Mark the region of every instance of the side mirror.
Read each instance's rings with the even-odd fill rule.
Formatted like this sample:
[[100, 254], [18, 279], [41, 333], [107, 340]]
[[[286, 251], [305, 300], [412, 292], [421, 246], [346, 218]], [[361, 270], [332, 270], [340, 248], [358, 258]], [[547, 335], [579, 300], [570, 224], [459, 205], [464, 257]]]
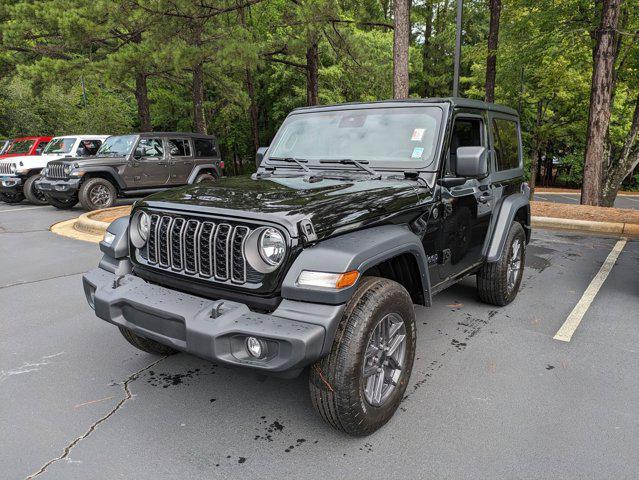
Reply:
[[143, 156], [143, 152], [142, 149], [138, 148], [136, 148], [133, 153], [132, 158], [136, 160], [140, 160]]
[[259, 168], [262, 161], [268, 149], [268, 147], [261, 147], [257, 149], [255, 161], [256, 163], [256, 167]]
[[456, 174], [460, 177], [465, 177], [478, 178], [485, 177], [488, 173], [488, 156], [485, 147], [477, 146], [472, 146], [468, 147], [458, 147], [456, 153]]

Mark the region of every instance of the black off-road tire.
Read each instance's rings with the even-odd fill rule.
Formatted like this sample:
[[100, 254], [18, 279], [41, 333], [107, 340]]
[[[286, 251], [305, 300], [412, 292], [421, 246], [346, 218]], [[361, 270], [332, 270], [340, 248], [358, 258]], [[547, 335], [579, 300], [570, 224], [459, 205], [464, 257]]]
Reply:
[[118, 327], [124, 338], [132, 345], [138, 349], [147, 353], [158, 355], [171, 355], [177, 352], [175, 349], [150, 339], [139, 336], [128, 329], [124, 327]]
[[23, 193], [18, 191], [12, 192], [0, 192], [0, 201], [4, 202], [8, 204], [16, 204], [22, 202], [25, 198]]
[[[83, 182], [79, 191], [79, 201], [84, 209], [90, 211], [112, 207], [117, 199], [117, 189], [109, 180], [98, 177], [94, 177]], [[94, 197], [98, 188], [104, 195], [104, 200], [99, 202]]]
[[197, 175], [194, 181], [194, 184], [205, 183], [212, 183], [217, 181], [217, 177], [214, 175], [210, 173], [202, 173], [198, 175]]
[[53, 206], [58, 209], [64, 210], [68, 210], [73, 208], [78, 202], [78, 198], [76, 196], [64, 198], [53, 197], [53, 196], [46, 194], [47, 203]]
[[[517, 294], [522, 280], [525, 261], [526, 236], [522, 225], [518, 222], [513, 222], [511, 226], [503, 252], [499, 261], [484, 264], [477, 274], [477, 288], [480, 300], [486, 303], [498, 306], [504, 306], [513, 301]], [[521, 247], [521, 267], [519, 271], [517, 279], [513, 288], [508, 289], [508, 265], [510, 261], [514, 243], [519, 240]]]
[[[409, 294], [400, 284], [387, 279], [375, 277], [364, 277], [345, 309], [329, 355], [311, 365], [309, 385], [312, 404], [321, 417], [334, 428], [353, 436], [366, 436], [381, 428], [393, 415], [401, 403], [411, 374], [415, 351], [415, 316], [413, 304]], [[372, 406], [365, 397], [363, 370], [364, 356], [372, 332], [382, 318], [390, 313], [398, 314], [404, 322], [406, 332], [403, 368], [394, 389], [386, 401], [380, 406]]]
[[29, 177], [25, 182], [23, 188], [23, 192], [27, 200], [31, 203], [35, 205], [46, 205], [48, 202], [46, 197], [44, 193], [37, 189], [35, 182], [42, 177], [41, 175], [37, 174]]

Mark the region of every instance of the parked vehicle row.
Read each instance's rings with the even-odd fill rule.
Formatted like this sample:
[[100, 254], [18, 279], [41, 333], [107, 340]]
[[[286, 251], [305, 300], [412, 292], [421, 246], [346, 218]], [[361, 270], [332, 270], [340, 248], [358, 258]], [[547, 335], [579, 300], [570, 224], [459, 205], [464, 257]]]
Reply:
[[[223, 165], [220, 156], [218, 143], [214, 136], [188, 133], [159, 133], [155, 132], [115, 136], [93, 135], [76, 135], [51, 138], [43, 137], [16, 139], [6, 148], [6, 153], [0, 157], [0, 200], [9, 203], [18, 203], [25, 199], [34, 204], [43, 205], [48, 203], [57, 208], [66, 209], [73, 208], [79, 201], [86, 210], [107, 208], [113, 205], [118, 198], [145, 195], [171, 187], [195, 183], [214, 181], [221, 176]], [[36, 151], [42, 145], [42, 151]]]

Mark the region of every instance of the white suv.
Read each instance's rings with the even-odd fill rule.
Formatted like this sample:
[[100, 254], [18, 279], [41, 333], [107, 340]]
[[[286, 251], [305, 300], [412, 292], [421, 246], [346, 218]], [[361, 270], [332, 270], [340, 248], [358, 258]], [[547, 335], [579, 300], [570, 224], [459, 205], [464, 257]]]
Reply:
[[90, 156], [95, 154], [102, 143], [109, 136], [101, 135], [72, 135], [56, 137], [49, 142], [42, 155], [22, 156], [11, 157], [0, 160], [0, 200], [9, 203], [19, 203], [26, 197], [29, 202], [40, 205], [47, 204], [46, 197], [35, 187], [35, 181], [40, 178], [40, 174], [49, 161]]

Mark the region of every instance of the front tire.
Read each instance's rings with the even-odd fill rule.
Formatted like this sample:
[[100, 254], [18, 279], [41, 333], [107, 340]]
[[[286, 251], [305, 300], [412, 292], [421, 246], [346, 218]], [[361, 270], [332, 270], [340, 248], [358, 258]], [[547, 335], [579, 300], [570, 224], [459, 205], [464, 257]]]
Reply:
[[352, 436], [363, 436], [371, 434], [389, 421], [399, 406], [409, 381], [415, 354], [415, 314], [411, 297], [402, 286], [391, 280], [375, 277], [365, 277], [346, 306], [330, 354], [312, 365], [309, 380], [311, 398], [314, 408], [329, 425]]
[[68, 210], [73, 208], [78, 202], [77, 196], [75, 196], [64, 198], [60, 198], [54, 197], [50, 195], [45, 195], [47, 203], [53, 206], [58, 209], [63, 210]]
[[35, 184], [36, 181], [41, 178], [41, 175], [33, 175], [24, 182], [23, 191], [26, 198], [29, 202], [35, 205], [44, 205], [48, 204], [46, 196], [42, 191], [38, 190]]
[[512, 302], [517, 294], [522, 280], [525, 260], [526, 235], [522, 226], [519, 222], [513, 222], [508, 235], [504, 250], [499, 261], [484, 264], [477, 275], [477, 287], [480, 300], [486, 303], [498, 306], [504, 306]]
[[25, 198], [23, 193], [18, 191], [14, 191], [10, 192], [0, 192], [0, 201], [4, 202], [8, 204], [16, 204], [21, 202]]
[[132, 345], [138, 349], [147, 353], [158, 355], [170, 355], [176, 353], [176, 350], [153, 340], [142, 337], [134, 333], [130, 330], [124, 327], [118, 327], [124, 338]]
[[108, 208], [113, 206], [117, 198], [117, 190], [111, 182], [103, 178], [95, 177], [85, 181], [80, 188], [79, 193], [79, 200], [84, 209], [89, 211]]

